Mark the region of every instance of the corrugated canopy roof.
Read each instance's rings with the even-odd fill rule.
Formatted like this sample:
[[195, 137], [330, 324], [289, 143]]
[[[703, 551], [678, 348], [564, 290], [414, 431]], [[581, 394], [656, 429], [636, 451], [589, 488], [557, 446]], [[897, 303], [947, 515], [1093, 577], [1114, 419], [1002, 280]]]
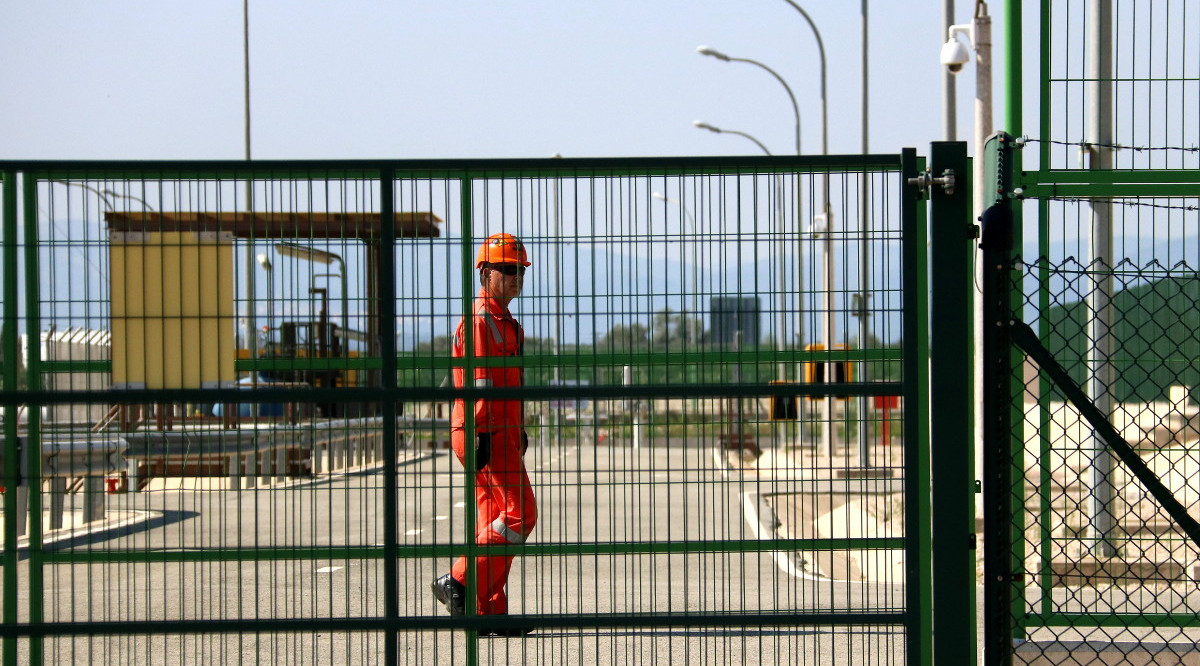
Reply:
[[[152, 232], [175, 231], [228, 232], [239, 238], [338, 238], [371, 240], [380, 238], [381, 213], [271, 212], [168, 212], [162, 213], [147, 211], [126, 212], [110, 211], [104, 214], [110, 232]], [[395, 236], [400, 237], [438, 237], [442, 220], [430, 212], [404, 212], [395, 214]]]

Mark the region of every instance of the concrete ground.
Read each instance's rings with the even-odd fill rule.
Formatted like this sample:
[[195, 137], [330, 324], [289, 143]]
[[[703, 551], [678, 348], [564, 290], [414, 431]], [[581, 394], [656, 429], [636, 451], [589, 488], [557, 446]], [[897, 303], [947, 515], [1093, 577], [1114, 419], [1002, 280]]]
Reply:
[[[907, 651], [903, 626], [848, 620], [847, 615], [903, 611], [903, 580], [838, 580], [815, 568], [817, 560], [805, 554], [739, 549], [737, 542], [771, 537], [777, 527], [770, 514], [791, 519], [786, 511], [764, 511], [763, 496], [800, 491], [815, 495], [854, 493], [872, 483], [885, 490], [897, 481], [769, 478], [717, 453], [710, 443], [674, 440], [634, 449], [625, 441], [532, 448], [526, 458], [541, 514], [530, 544], [567, 544], [565, 549], [516, 558], [509, 581], [510, 610], [535, 624], [546, 615], [569, 615], [574, 627], [551, 621], [524, 638], [476, 637], [458, 629], [416, 628], [398, 634], [399, 663], [635, 664], [849, 664], [902, 662]], [[383, 569], [378, 558], [307, 559], [306, 547], [382, 545], [382, 471], [378, 468], [234, 491], [202, 486], [109, 496], [109, 520], [140, 516], [138, 522], [47, 543], [49, 550], [78, 555], [128, 549], [134, 555], [87, 562], [45, 564], [40, 582], [43, 618], [49, 622], [173, 620], [225, 621], [379, 618], [384, 614]], [[384, 636], [375, 631], [336, 631], [298, 625], [288, 633], [129, 635], [45, 638], [45, 663], [193, 664], [348, 664], [384, 662]], [[422, 556], [421, 548], [466, 541], [461, 467], [446, 450], [409, 451], [398, 468], [399, 544], [416, 547], [399, 561], [399, 615], [414, 625], [450, 621], [428, 592], [429, 581], [449, 567], [449, 558]], [[29, 560], [19, 562], [18, 615], [30, 619]], [[604, 626], [609, 613], [626, 617], [621, 626]], [[659, 626], [662, 616], [680, 616], [678, 626]], [[29, 641], [21, 639], [20, 661], [27, 664]], [[222, 549], [222, 557], [209, 560], [195, 554]], [[168, 562], [139, 562], [144, 551]], [[700, 626], [687, 626], [687, 618], [704, 618]], [[244, 561], [228, 559], [245, 551]]]

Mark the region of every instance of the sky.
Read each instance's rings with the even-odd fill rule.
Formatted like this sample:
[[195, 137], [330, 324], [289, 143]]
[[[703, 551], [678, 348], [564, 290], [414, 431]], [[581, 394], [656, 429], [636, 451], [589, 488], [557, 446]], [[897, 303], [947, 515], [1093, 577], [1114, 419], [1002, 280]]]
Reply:
[[[795, 151], [795, 117], [785, 88], [766, 71], [749, 63], [725, 62], [696, 54], [700, 45], [761, 62], [788, 82], [800, 107], [803, 153], [818, 154], [821, 146], [820, 59], [813, 31], [787, 0], [657, 0], [365, 1], [249, 0], [250, 129], [252, 159], [594, 157], [758, 154], [760, 149], [744, 138], [695, 129], [694, 120], [750, 134], [777, 154]], [[0, 159], [242, 159], [246, 155], [242, 0], [200, 2], [44, 0], [0, 5]], [[940, 1], [891, 0], [868, 3], [869, 153], [893, 153], [910, 146], [927, 155], [929, 141], [944, 139], [941, 47], [946, 38]], [[862, 153], [861, 2], [801, 2], [820, 31], [826, 54], [829, 153]], [[970, 65], [958, 77], [958, 138], [971, 139], [974, 74]], [[1001, 62], [1002, 6], [992, 3], [997, 63]], [[957, 0], [956, 22], [969, 22], [975, 2]], [[1002, 90], [1003, 71], [996, 71], [996, 94]]]
[[[351, 0], [336, 2], [249, 0], [250, 155], [255, 160], [696, 156], [761, 154], [747, 138], [696, 129], [695, 120], [751, 135], [777, 155], [796, 151], [796, 119], [787, 89], [765, 69], [746, 62], [725, 62], [696, 53], [700, 45], [764, 64], [786, 81], [799, 105], [802, 152], [819, 155], [822, 142], [821, 58], [815, 33], [788, 0], [513, 0], [502, 3], [477, 0]], [[247, 157], [243, 0], [193, 2], [44, 0], [0, 3], [0, 159], [89, 160], [239, 160]], [[908, 146], [928, 155], [930, 142], [944, 138], [943, 68], [937, 59], [946, 35], [942, 2], [892, 0], [868, 3], [869, 147], [863, 149], [862, 3], [798, 0], [814, 22], [824, 45], [830, 154], [895, 153]], [[956, 76], [959, 138], [972, 138], [973, 66]], [[974, 0], [956, 0], [956, 22], [970, 22]], [[997, 64], [1004, 17], [993, 7]], [[1002, 90], [1003, 72], [996, 72], [996, 92]]]

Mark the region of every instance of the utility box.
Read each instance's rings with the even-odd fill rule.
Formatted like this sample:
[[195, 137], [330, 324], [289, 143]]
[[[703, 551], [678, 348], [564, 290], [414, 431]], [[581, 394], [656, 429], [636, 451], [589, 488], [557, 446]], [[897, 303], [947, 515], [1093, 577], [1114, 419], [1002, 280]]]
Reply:
[[[853, 381], [853, 364], [849, 361], [807, 361], [802, 364], [802, 376], [804, 383], [815, 384], [838, 383], [847, 383]], [[823, 351], [827, 348], [822, 344], [809, 344], [805, 346], [805, 351]], [[832, 349], [849, 349], [845, 344], [835, 344]], [[824, 399], [820, 396], [809, 396], [810, 401]], [[849, 396], [834, 396], [839, 399], [845, 399]]]
[[236, 355], [234, 289], [233, 235], [225, 232], [112, 231], [109, 238], [112, 351], [112, 379], [114, 388], [164, 389], [232, 386], [236, 380], [235, 359]]
[[[798, 400], [796, 395], [772, 395], [770, 398], [770, 409], [769, 420], [774, 421], [794, 421], [799, 419]], [[775, 385], [780, 385], [784, 384], [793, 385], [796, 383], [788, 380], [770, 380], [768, 384]]]

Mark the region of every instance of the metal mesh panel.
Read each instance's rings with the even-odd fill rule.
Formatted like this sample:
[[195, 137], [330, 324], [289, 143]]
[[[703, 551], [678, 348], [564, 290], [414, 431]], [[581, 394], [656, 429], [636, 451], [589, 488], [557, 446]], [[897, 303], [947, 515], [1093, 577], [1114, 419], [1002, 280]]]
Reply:
[[[920, 269], [906, 265], [897, 159], [869, 158], [793, 163], [765, 158], [646, 164], [621, 160], [339, 165], [59, 165], [6, 171], [24, 202], [6, 217], [4, 280], [22, 285], [16, 304], [5, 307], [5, 341], [24, 340], [20, 368], [5, 365], [5, 659], [36, 663], [578, 663], [615, 661], [741, 663], [896, 663], [914, 659], [911, 572], [921, 548], [905, 527], [905, 494], [913, 489], [912, 379], [905, 376], [905, 290], [918, 288]], [[522, 400], [530, 446], [524, 458], [538, 506], [537, 527], [524, 545], [477, 545], [476, 484], [451, 449], [450, 410], [454, 398]], [[519, 235], [533, 261], [511, 310], [525, 332], [523, 354], [515, 359], [452, 359], [452, 333], [480, 287], [474, 260], [479, 241], [500, 230]], [[429, 588], [458, 555], [515, 554], [508, 580], [509, 615], [447, 615]], [[451, 369], [458, 366], [521, 368], [523, 387], [452, 386]], [[521, 640], [487, 634], [521, 626], [535, 629]]]
[[[1200, 164], [1200, 132], [1193, 121], [1200, 109], [1200, 11], [1186, 2], [1171, 3], [1119, 0], [1112, 2], [1102, 54], [1107, 58], [1105, 66], [1090, 55], [1092, 32], [1101, 14], [1091, 11], [1096, 4], [1085, 0], [1045, 3], [1041, 16], [1029, 16], [1031, 22], [1044, 24], [1041, 58], [1045, 66], [1039, 120], [1041, 126], [1031, 132], [1035, 140], [1043, 142], [1038, 160], [1044, 169], [1090, 169], [1088, 152], [1094, 148], [1116, 148], [1111, 169], [1196, 169]], [[1099, 95], [1106, 99], [1112, 128], [1101, 141], [1088, 117]], [[1032, 24], [1022, 31], [1032, 38]]]
[[[1011, 375], [992, 387], [1005, 396], [1007, 415], [993, 415], [989, 423], [1008, 422], [1011, 440], [991, 449], [1011, 460], [1009, 481], [1004, 494], [1009, 523], [988, 532], [1001, 554], [991, 561], [985, 584], [999, 581], [1014, 596], [998, 624], [989, 624], [990, 663], [1127, 663], [1184, 663], [1196, 640], [1189, 581], [1193, 580], [1195, 500], [1189, 479], [1195, 445], [1190, 422], [1195, 385], [1196, 267], [1200, 265], [1196, 235], [1197, 101], [1200, 90], [1196, 9], [1191, 3], [1048, 1], [1021, 28], [1008, 31], [1010, 47], [1038, 33], [1040, 52], [1021, 85], [1011, 88], [1010, 110], [1038, 82], [1039, 113], [1017, 145], [1025, 150], [998, 149], [996, 208], [1016, 207], [1013, 298], [983, 325], [1015, 330]], [[992, 368], [1007, 363], [1004, 350], [993, 350]]]

